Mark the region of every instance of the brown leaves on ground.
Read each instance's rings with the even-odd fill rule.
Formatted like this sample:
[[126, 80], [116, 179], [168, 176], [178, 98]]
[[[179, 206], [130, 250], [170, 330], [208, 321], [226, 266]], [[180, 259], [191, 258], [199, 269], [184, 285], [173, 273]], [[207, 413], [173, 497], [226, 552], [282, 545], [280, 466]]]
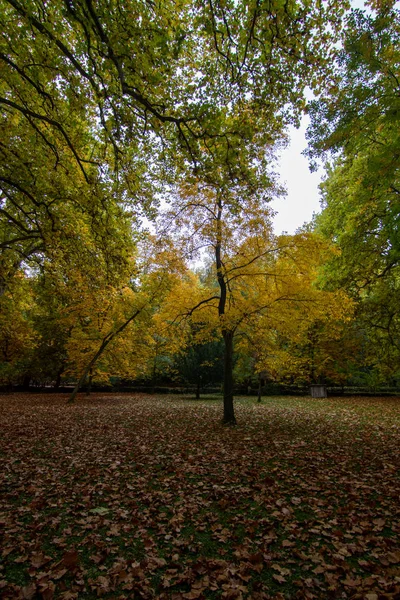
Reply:
[[238, 427], [228, 428], [220, 424], [221, 410], [220, 401], [191, 402], [181, 398], [121, 395], [117, 396], [98, 395], [66, 407], [64, 395], [11, 395], [0, 396], [1, 421], [0, 450], [1, 469], [0, 528], [0, 595], [6, 600], [118, 598], [189, 600], [212, 598], [226, 599], [345, 598], [372, 600], [400, 598], [400, 484], [399, 475], [400, 401], [364, 398], [324, 400], [272, 398], [259, 405], [248, 399], [237, 402]]

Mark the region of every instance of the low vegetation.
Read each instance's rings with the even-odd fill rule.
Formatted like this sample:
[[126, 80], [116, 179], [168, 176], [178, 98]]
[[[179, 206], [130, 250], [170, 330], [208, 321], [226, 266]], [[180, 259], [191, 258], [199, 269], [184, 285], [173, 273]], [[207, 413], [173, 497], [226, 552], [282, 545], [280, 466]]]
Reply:
[[222, 426], [221, 399], [210, 397], [197, 402], [183, 397], [132, 395], [98, 395], [78, 398], [76, 405], [65, 406], [65, 395], [1, 395], [2, 432], [0, 438], [1, 471], [0, 528], [1, 539], [0, 588], [4, 600], [120, 598], [201, 599], [233, 599], [346, 598], [372, 600], [400, 597], [400, 498], [399, 462], [400, 418], [398, 399], [364, 398], [312, 400], [308, 398], [267, 398], [259, 405], [252, 399], [239, 399], [236, 404], [237, 427]]

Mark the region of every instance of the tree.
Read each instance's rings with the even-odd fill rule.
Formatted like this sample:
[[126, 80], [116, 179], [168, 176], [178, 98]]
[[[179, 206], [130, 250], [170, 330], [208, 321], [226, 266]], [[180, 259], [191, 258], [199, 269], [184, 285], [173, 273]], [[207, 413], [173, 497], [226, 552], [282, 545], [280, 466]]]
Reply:
[[223, 351], [222, 340], [218, 337], [217, 333], [208, 331], [206, 337], [203, 332], [209, 328], [198, 322], [189, 324], [189, 331], [187, 345], [175, 358], [175, 367], [178, 377], [189, 384], [194, 384], [196, 387], [195, 395], [196, 399], [200, 399], [200, 392], [208, 385], [222, 383], [223, 365], [222, 359]]
[[[194, 249], [201, 235], [204, 244], [213, 248], [215, 267], [214, 272], [219, 291], [210, 296], [218, 311], [221, 332], [224, 342], [224, 423], [235, 423], [233, 400], [233, 337], [246, 312], [237, 311], [236, 306], [244, 304], [231, 292], [238, 278], [246, 279], [250, 275], [248, 267], [258, 266], [258, 258], [271, 251], [269, 230], [263, 232], [262, 220], [268, 218], [265, 201], [273, 195], [274, 178], [271, 172], [271, 151], [275, 144], [284, 140], [284, 131], [288, 123], [297, 121], [305, 104], [304, 91], [307, 85], [317, 87], [321, 71], [328, 66], [330, 54], [333, 50], [331, 33], [335, 33], [346, 4], [330, 6], [333, 12], [324, 16], [331, 24], [331, 29], [325, 27], [320, 5], [316, 7], [299, 3], [270, 3], [268, 7], [255, 2], [250, 8], [247, 3], [215, 3], [209, 2], [209, 28], [213, 33], [218, 59], [217, 66], [229, 64], [224, 77], [231, 85], [225, 88], [228, 94], [225, 122], [242, 142], [234, 145], [235, 137], [218, 135], [211, 145], [205, 145], [200, 169], [196, 169], [190, 183], [192, 190], [180, 189], [175, 195], [175, 207], [173, 213], [177, 219], [185, 211], [193, 226], [188, 235], [189, 240], [195, 239]], [[244, 253], [239, 241], [250, 244]], [[244, 258], [243, 262], [237, 259], [242, 254]], [[193, 198], [186, 203], [186, 197]]]
[[344, 46], [339, 57], [337, 83], [322, 98], [311, 105], [312, 127], [310, 131], [311, 156], [323, 155], [330, 151], [339, 154], [329, 168], [327, 177], [322, 187], [323, 197], [323, 212], [316, 222], [317, 230], [335, 242], [340, 251], [325, 267], [323, 277], [328, 288], [344, 286], [358, 302], [358, 324], [370, 340], [368, 352], [370, 363], [387, 376], [395, 372], [399, 354], [399, 272], [400, 258], [399, 213], [398, 209], [400, 186], [398, 170], [399, 126], [400, 11], [390, 2], [376, 3], [376, 14], [368, 15], [360, 11], [353, 11], [347, 21]]
[[38, 273], [35, 278], [30, 277], [32, 292], [31, 318], [35, 345], [27, 371], [31, 379], [40, 384], [52, 384], [56, 390], [60, 387], [62, 378], [67, 368], [68, 362], [67, 345], [72, 329], [71, 323], [67, 322], [65, 312], [68, 302], [66, 295], [55, 285], [54, 278], [48, 273]]
[[7, 289], [7, 282], [19, 268], [41, 268], [50, 261], [59, 266], [61, 255], [69, 256], [73, 245], [84, 246], [89, 237], [92, 253], [85, 251], [84, 256], [92, 261], [98, 251], [105, 257], [109, 280], [127, 259], [127, 231], [139, 227], [137, 220], [150, 205], [149, 190], [153, 189], [150, 170], [143, 159], [147, 152], [143, 135], [125, 151], [122, 162], [109, 125], [111, 108], [102, 99], [101, 83], [102, 75], [86, 72], [83, 65], [94, 71], [89, 49], [83, 54], [80, 27], [74, 22], [72, 3], [59, 1], [51, 5], [3, 0], [1, 4], [0, 71], [1, 82], [0, 93], [0, 271], [1, 291]]
[[179, 236], [182, 255], [193, 254], [200, 248], [208, 252], [213, 263], [209, 272], [210, 278], [198, 302], [190, 304], [190, 297], [182, 307], [182, 314], [192, 315], [201, 309], [202, 314], [201, 319], [205, 321], [205, 314], [210, 314], [209, 321], [214, 322], [224, 342], [224, 423], [235, 423], [233, 404], [233, 345], [234, 335], [244, 320], [261, 308], [255, 301], [253, 291], [256, 277], [265, 278], [265, 271], [259, 264], [261, 258], [272, 255], [275, 249], [267, 203], [268, 195], [261, 190], [257, 193], [250, 194], [246, 187], [238, 186], [216, 190], [212, 187], [196, 183], [183, 185], [180, 194], [176, 195], [170, 212], [165, 215], [167, 227], [174, 223]]
[[276, 253], [273, 269], [270, 267], [270, 278], [263, 292], [265, 302], [269, 301], [268, 311], [260, 311], [254, 320], [245, 326], [238, 348], [241, 355], [253, 357], [253, 369], [256, 374], [266, 373], [270, 379], [280, 382], [317, 383], [322, 379], [339, 380], [342, 376], [343, 367], [354, 353], [354, 341], [351, 345], [346, 336], [353, 314], [353, 303], [342, 290], [330, 292], [319, 289], [317, 285], [318, 268], [326, 261], [333, 251], [324, 239], [314, 233], [304, 231], [292, 236], [282, 236], [279, 249]]
[[336, 259], [338, 277], [343, 282], [351, 276], [355, 289], [361, 289], [382, 278], [398, 267], [400, 254], [397, 207], [399, 195], [398, 167], [399, 129], [399, 85], [398, 76], [400, 65], [400, 11], [386, 7], [384, 2], [384, 8], [375, 17], [353, 10], [347, 21], [344, 47], [339, 56], [337, 85], [329, 90], [327, 95], [312, 103], [310, 109], [312, 124], [310, 131], [311, 156], [341, 151], [333, 166], [329, 168], [327, 179], [322, 188], [324, 213], [318, 222], [318, 227], [327, 237], [335, 238], [342, 252]]
[[[136, 277], [131, 276], [133, 269], [127, 271], [124, 278], [120, 280], [118, 286], [103, 285], [100, 289], [96, 286], [92, 289], [73, 287], [74, 300], [70, 302], [69, 315], [73, 329], [69, 340], [70, 352], [74, 354], [74, 362], [75, 373], [79, 373], [77, 383], [69, 400], [73, 403], [77, 393], [98, 364], [105, 359], [111, 350], [113, 361], [111, 366], [106, 362], [106, 372], [110, 370], [113, 375], [132, 376], [145, 369], [144, 365], [149, 362], [157, 333], [157, 325], [154, 321], [155, 314], [173, 288], [179, 285], [184, 268], [181, 261], [174, 252], [168, 251], [164, 247], [160, 249], [157, 241], [148, 236], [139, 248], [135, 263]], [[116, 343], [120, 352], [126, 354], [125, 359], [115, 361]], [[130, 331], [134, 341], [129, 336], [121, 344], [121, 334]], [[129, 360], [129, 369], [121, 366]], [[137, 349], [133, 353], [133, 344]], [[135, 355], [137, 361], [131, 361]], [[116, 369], [120, 362], [120, 371]], [[149, 329], [147, 335], [142, 333]], [[136, 362], [141, 365], [138, 370]]]
[[[172, 220], [192, 252], [197, 247], [207, 248], [214, 262], [207, 279], [208, 291], [190, 307], [190, 302], [182, 303], [182, 311], [191, 316], [200, 310], [204, 321], [206, 315], [215, 322], [224, 342], [224, 422], [232, 422], [233, 400], [233, 360], [235, 339], [239, 353], [253, 356], [255, 373], [269, 371], [277, 380], [289, 376], [317, 378], [334, 361], [332, 349], [326, 345], [340, 339], [351, 315], [351, 303], [343, 292], [323, 292], [314, 287], [318, 267], [329, 255], [327, 243], [315, 234], [304, 232], [294, 236], [275, 237], [272, 232], [267, 193], [247, 196], [244, 189], [225, 191], [224, 200], [211, 189], [186, 185], [179, 198], [174, 198], [174, 210], [167, 215], [168, 223]], [[325, 338], [309, 339], [322, 323]], [[271, 181], [270, 194], [275, 192]], [[317, 356], [317, 350], [325, 355]], [[295, 358], [294, 347], [298, 354]]]

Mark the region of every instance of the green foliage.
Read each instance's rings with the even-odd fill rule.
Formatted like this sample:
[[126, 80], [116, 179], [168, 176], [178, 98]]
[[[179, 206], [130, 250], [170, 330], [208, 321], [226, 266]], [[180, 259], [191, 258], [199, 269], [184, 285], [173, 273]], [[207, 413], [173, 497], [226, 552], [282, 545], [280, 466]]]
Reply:
[[400, 111], [399, 97], [400, 51], [400, 11], [384, 2], [375, 15], [367, 15], [360, 11], [354, 11], [348, 18], [343, 49], [339, 59], [337, 81], [326, 96], [311, 105], [310, 111], [313, 124], [310, 134], [313, 156], [329, 150], [341, 152], [328, 169], [328, 175], [322, 186], [323, 198], [323, 211], [316, 221], [317, 230], [336, 243], [339, 251], [322, 272], [321, 281], [329, 288], [344, 286], [358, 302], [357, 321], [360, 333], [366, 340], [364, 346], [365, 364], [376, 371], [375, 377], [387, 379], [395, 376], [398, 370], [399, 352], [400, 315], [398, 309], [400, 298], [400, 229], [399, 210], [400, 186], [398, 162]]
[[21, 383], [23, 376], [29, 374], [29, 365], [32, 353], [36, 344], [34, 331], [30, 313], [32, 297], [32, 291], [29, 280], [19, 270], [12, 278], [5, 292], [0, 295], [0, 385], [10, 386], [17, 382]]
[[186, 383], [196, 385], [196, 396], [199, 397], [200, 392], [209, 385], [214, 384], [221, 384], [223, 377], [223, 344], [221, 339], [216, 339], [202, 342], [197, 340], [192, 338], [187, 347], [186, 351], [176, 356], [175, 361], [176, 375]]

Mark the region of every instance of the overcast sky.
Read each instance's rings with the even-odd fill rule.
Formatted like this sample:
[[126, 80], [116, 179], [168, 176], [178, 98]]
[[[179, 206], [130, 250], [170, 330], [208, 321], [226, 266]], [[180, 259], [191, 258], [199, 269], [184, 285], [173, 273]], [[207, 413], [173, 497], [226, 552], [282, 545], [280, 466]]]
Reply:
[[317, 172], [310, 173], [307, 159], [301, 154], [307, 145], [305, 133], [309, 118], [304, 117], [300, 129], [290, 128], [290, 145], [282, 152], [278, 170], [282, 182], [286, 183], [287, 195], [271, 203], [272, 207], [277, 213], [274, 219], [275, 232], [279, 234], [283, 232], [294, 233], [296, 229], [312, 219], [313, 212], [320, 211], [318, 186], [323, 175], [322, 169]]
[[[324, 174], [322, 168], [318, 172], [310, 173], [307, 160], [301, 153], [308, 146], [305, 137], [305, 133], [309, 120], [304, 116], [300, 130], [291, 127], [290, 132], [291, 143], [281, 154], [280, 166], [278, 170], [282, 182], [286, 183], [287, 196], [272, 202], [271, 206], [277, 213], [274, 219], [275, 232], [279, 234], [283, 232], [293, 233], [306, 222], [310, 221], [314, 212], [320, 212], [319, 193], [318, 186]], [[351, 5], [355, 8], [364, 8], [364, 0], [353, 0]]]

